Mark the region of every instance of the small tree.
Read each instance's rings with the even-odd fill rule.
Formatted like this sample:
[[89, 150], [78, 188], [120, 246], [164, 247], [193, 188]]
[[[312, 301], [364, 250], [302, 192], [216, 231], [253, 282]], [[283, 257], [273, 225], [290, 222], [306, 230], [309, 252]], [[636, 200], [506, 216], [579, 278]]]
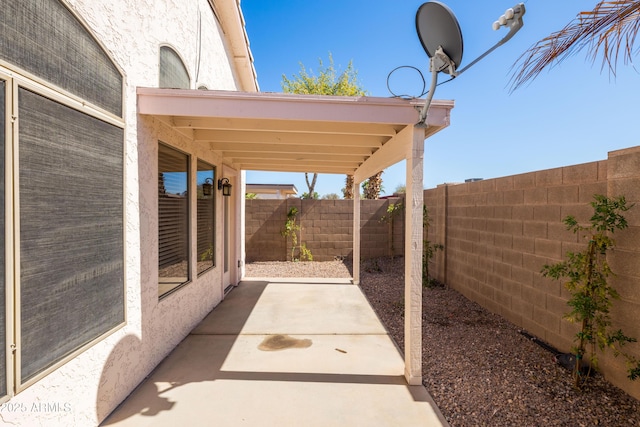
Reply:
[[[306, 246], [306, 244], [302, 243], [298, 247], [298, 233], [302, 229], [296, 222], [298, 211], [297, 207], [291, 207], [288, 212], [284, 230], [281, 231], [281, 235], [286, 239], [287, 237], [291, 239], [291, 260], [293, 261], [304, 260], [313, 261], [313, 256], [310, 250]], [[299, 250], [299, 258], [295, 258], [295, 253], [297, 247]]]
[[429, 270], [429, 262], [435, 255], [437, 251], [444, 249], [444, 245], [437, 243], [431, 243], [428, 239], [428, 232], [431, 221], [426, 205], [423, 205], [423, 254], [422, 258], [423, 264], [423, 286], [430, 287], [432, 286], [433, 282], [430, 277]]
[[301, 196], [301, 199], [312, 199], [316, 200], [319, 199], [319, 195], [318, 193], [314, 191], [313, 193], [303, 192]]
[[404, 210], [404, 205], [402, 201], [395, 203], [390, 203], [387, 208], [386, 215], [384, 215], [380, 218], [380, 222], [386, 222], [389, 226], [389, 245], [390, 255], [393, 260], [395, 250], [394, 241], [394, 223], [395, 217], [402, 213]]
[[329, 193], [322, 196], [321, 199], [326, 200], [336, 200], [340, 199], [340, 196], [338, 194], [334, 193]]
[[281, 235], [286, 238], [291, 238], [291, 260], [294, 260], [296, 245], [297, 247], [298, 237], [297, 233], [300, 229], [300, 226], [296, 224], [296, 218], [298, 211], [298, 209], [292, 206], [287, 213], [287, 220], [285, 221], [285, 225], [284, 230], [281, 231]]
[[[349, 62], [346, 69], [342, 72], [338, 74], [334, 66], [334, 62], [331, 53], [329, 53], [329, 66], [325, 68], [321, 59], [319, 61], [319, 66], [318, 75], [310, 74], [301, 62], [299, 75], [295, 75], [290, 79], [283, 74], [281, 85], [285, 93], [325, 95], [340, 96], [363, 96], [368, 94], [360, 84], [357, 78], [357, 71], [354, 69], [352, 61]], [[308, 194], [313, 195], [318, 174], [314, 172], [313, 177], [310, 182], [306, 172], [305, 179], [308, 186]]]
[[632, 207], [627, 205], [624, 197], [610, 199], [602, 195], [594, 195], [595, 201], [591, 202], [594, 212], [588, 225], [580, 225], [574, 216], [567, 216], [564, 220], [568, 230], [583, 234], [588, 241], [587, 246], [583, 251], [575, 253], [571, 252], [567, 253], [567, 260], [551, 265], [545, 265], [542, 270], [542, 274], [555, 279], [566, 278], [564, 285], [571, 295], [568, 304], [571, 310], [563, 316], [569, 321], [581, 324], [581, 328], [575, 337], [576, 346], [572, 349], [576, 358], [575, 367], [573, 371], [575, 387], [581, 388], [589, 377], [582, 372], [584, 356], [589, 350], [591, 366], [597, 368], [597, 348], [603, 351], [608, 348], [613, 351], [614, 356], [623, 355], [627, 362], [629, 379], [634, 380], [640, 377], [640, 361], [620, 349], [626, 344], [637, 340], [624, 335], [621, 329], [612, 331], [609, 312], [612, 306], [612, 299], [619, 299], [617, 291], [607, 283], [607, 278], [613, 274], [606, 259], [607, 252], [615, 245], [609, 233], [627, 228], [627, 220], [619, 213], [626, 211]]

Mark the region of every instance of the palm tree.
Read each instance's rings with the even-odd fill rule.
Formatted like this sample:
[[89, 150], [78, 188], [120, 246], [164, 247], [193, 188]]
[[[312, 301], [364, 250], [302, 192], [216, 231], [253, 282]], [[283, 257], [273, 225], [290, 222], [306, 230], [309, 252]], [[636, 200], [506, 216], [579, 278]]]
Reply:
[[354, 197], [353, 187], [354, 183], [354, 176], [352, 175], [347, 175], [346, 178], [345, 183], [345, 187], [342, 189], [343, 193], [344, 199], [353, 199]]
[[383, 189], [381, 176], [384, 171], [379, 171], [379, 172], [370, 177], [362, 183], [363, 190], [363, 194], [365, 199], [370, 199], [375, 200], [379, 199], [380, 194]]
[[592, 11], [580, 12], [575, 19], [561, 30], [553, 33], [539, 41], [519, 58], [515, 65], [518, 70], [512, 79], [512, 90], [516, 89], [526, 82], [535, 79], [541, 71], [551, 65], [562, 61], [577, 51], [587, 48], [590, 59], [594, 62], [598, 56], [602, 55], [602, 68], [608, 67], [610, 73], [615, 76], [617, 63], [622, 52], [625, 65], [633, 62], [635, 39], [640, 29], [640, 1], [600, 1]]

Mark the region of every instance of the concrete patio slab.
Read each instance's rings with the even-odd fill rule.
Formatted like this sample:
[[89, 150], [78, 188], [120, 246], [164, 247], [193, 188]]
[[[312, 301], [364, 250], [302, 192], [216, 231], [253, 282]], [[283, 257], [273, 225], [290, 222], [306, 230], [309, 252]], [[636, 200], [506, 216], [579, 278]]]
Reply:
[[[302, 282], [292, 283], [256, 281], [245, 283], [241, 286], [256, 286], [252, 293], [244, 298], [234, 295], [234, 304], [223, 303], [211, 313], [192, 333], [197, 334], [303, 334], [307, 333], [320, 334], [381, 334], [386, 335], [386, 331], [369, 305], [365, 297], [357, 286], [350, 284], [323, 284]], [[251, 311], [251, 315], [246, 319], [246, 310], [238, 306], [255, 304]], [[262, 289], [258, 305], [253, 300], [255, 293]]]
[[104, 422], [103, 426], [261, 426], [447, 426], [435, 405], [423, 386], [408, 386], [404, 377], [404, 361], [357, 285], [341, 283], [322, 284], [298, 282], [281, 283], [265, 281], [244, 282], [229, 294], [158, 367], [142, 385]]

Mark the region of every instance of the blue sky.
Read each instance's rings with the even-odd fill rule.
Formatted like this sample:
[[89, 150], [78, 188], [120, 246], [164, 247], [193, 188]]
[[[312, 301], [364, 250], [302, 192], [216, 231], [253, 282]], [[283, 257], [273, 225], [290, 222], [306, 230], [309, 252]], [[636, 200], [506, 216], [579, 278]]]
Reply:
[[[455, 99], [450, 127], [425, 141], [424, 182], [427, 189], [445, 182], [461, 182], [469, 178], [492, 178], [606, 159], [609, 151], [640, 145], [639, 120], [640, 68], [620, 62], [615, 78], [601, 68], [600, 57], [593, 64], [583, 50], [538, 77], [531, 83], [510, 94], [509, 83], [515, 62], [524, 51], [540, 39], [565, 26], [582, 10], [591, 10], [598, 1], [527, 0], [523, 29], [511, 40], [454, 80], [436, 88], [434, 99]], [[388, 97], [387, 75], [398, 66], [417, 66], [429, 80], [428, 59], [415, 32], [415, 13], [424, 1], [404, 0], [325, 0], [312, 2], [304, 0], [241, 0], [261, 92], [281, 92], [282, 74], [290, 77], [300, 72], [300, 62], [309, 70], [317, 72], [320, 58], [328, 64], [328, 53], [332, 54], [336, 68], [341, 72], [352, 60], [362, 86], [373, 96]], [[462, 31], [464, 44], [463, 68], [508, 33], [505, 28], [494, 32], [490, 26], [506, 9], [515, 5], [513, 1], [494, 0], [480, 1], [451, 0], [443, 2], [455, 13]], [[247, 183], [294, 183], [301, 193], [307, 189], [302, 173], [247, 172]], [[420, 95], [423, 82], [417, 73], [403, 69], [391, 75], [390, 84], [393, 92]], [[385, 191], [388, 195], [405, 182], [404, 161], [386, 170], [382, 176]], [[320, 174], [316, 188], [318, 194], [338, 193], [344, 185], [344, 175]], [[447, 74], [440, 73], [439, 83], [449, 78]]]

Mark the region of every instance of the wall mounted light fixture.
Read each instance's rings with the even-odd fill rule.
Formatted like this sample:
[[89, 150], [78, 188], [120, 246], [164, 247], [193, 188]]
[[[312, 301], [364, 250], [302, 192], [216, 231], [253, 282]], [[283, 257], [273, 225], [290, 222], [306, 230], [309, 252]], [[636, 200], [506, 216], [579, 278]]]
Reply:
[[232, 195], [231, 194], [231, 190], [232, 186], [228, 178], [222, 178], [218, 180], [218, 190], [222, 190], [222, 195], [227, 197]]
[[209, 196], [213, 194], [213, 179], [211, 178], [206, 178], [204, 183], [202, 185], [203, 195], [205, 196]]

